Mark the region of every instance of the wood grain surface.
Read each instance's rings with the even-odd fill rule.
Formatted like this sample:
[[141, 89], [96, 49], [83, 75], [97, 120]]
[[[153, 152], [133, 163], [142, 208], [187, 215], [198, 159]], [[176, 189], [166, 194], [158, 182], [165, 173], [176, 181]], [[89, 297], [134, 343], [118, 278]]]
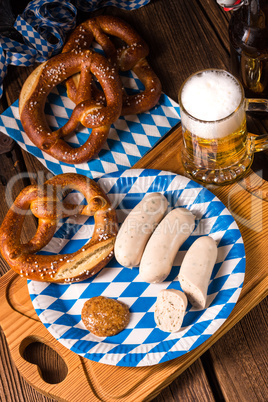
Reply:
[[[164, 92], [176, 101], [179, 88], [184, 80], [192, 73], [198, 70], [211, 67], [229, 69], [228, 15], [212, 0], [152, 0], [145, 7], [130, 12], [112, 7], [106, 7], [92, 14], [110, 14], [120, 16], [133, 25], [150, 46], [149, 60], [162, 82]], [[233, 327], [177, 378], [163, 390], [156, 388], [149, 398], [157, 402], [163, 401], [170, 402], [182, 400], [193, 401], [268, 401], [267, 375], [268, 371], [267, 346], [267, 299], [258, 300], [258, 295], [252, 292], [252, 310]], [[0, 155], [0, 189], [2, 197], [0, 212], [1, 223], [12, 200], [26, 185], [37, 181], [38, 174], [47, 177], [51, 174], [31, 155], [25, 152], [16, 145], [11, 151]], [[1, 329], [0, 355], [0, 400], [4, 402], [39, 401], [53, 402], [53, 398], [44, 395], [33, 388], [20, 374], [12, 359], [5, 336]], [[25, 350], [24, 358], [33, 363], [38, 363], [44, 379], [47, 383], [58, 383], [66, 377], [66, 366], [62, 359], [49, 348], [38, 342], [29, 345]], [[22, 85], [32, 68], [16, 67], [10, 66], [4, 82], [4, 95], [0, 102], [1, 113], [18, 98]], [[160, 148], [141, 162], [143, 166], [156, 166], [167, 170], [180, 171], [179, 159], [177, 167], [175, 151], [178, 145], [176, 137], [171, 135], [168, 139], [164, 150]], [[241, 194], [237, 189], [231, 207], [237, 207], [241, 202], [241, 211], [248, 220], [255, 214], [260, 213], [258, 200], [266, 194], [258, 191], [258, 182], [256, 186], [256, 192], [250, 209], [243, 211], [242, 192], [249, 185], [246, 181], [241, 184]], [[256, 156], [252, 169], [265, 179], [268, 171], [263, 168], [267, 163], [267, 154], [263, 152]], [[267, 132], [268, 120], [259, 120], [248, 117], [248, 126], [250, 131], [256, 133]], [[254, 266], [258, 261], [267, 262], [267, 247], [257, 251], [250, 273], [257, 287], [260, 279], [257, 274], [254, 278]], [[35, 220], [29, 216], [23, 231], [23, 240], [29, 239], [35, 228]], [[255, 227], [245, 235], [250, 249], [250, 237], [261, 236], [259, 227]], [[1, 259], [0, 272], [3, 276], [10, 268]], [[83, 20], [90, 16], [80, 12], [79, 19]], [[221, 197], [223, 190], [219, 189], [217, 194]], [[224, 195], [226, 202], [229, 195]]]

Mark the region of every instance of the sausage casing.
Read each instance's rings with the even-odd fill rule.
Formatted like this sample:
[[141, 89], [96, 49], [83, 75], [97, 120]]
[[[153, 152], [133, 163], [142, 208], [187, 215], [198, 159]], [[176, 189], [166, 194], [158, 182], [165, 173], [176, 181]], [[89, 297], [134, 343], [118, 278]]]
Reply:
[[143, 253], [140, 265], [140, 276], [143, 281], [151, 283], [158, 283], [164, 281], [169, 274], [173, 265], [174, 260], [179, 249], [192, 232], [195, 225], [195, 217], [187, 208], [175, 208], [169, 212], [161, 222], [153, 233], [148, 242]]
[[163, 217], [167, 209], [168, 202], [165, 196], [160, 193], [148, 193], [132, 210], [124, 221], [119, 230], [115, 243], [114, 254], [115, 252], [115, 257], [120, 264], [126, 267], [131, 268], [139, 265], [144, 249], [149, 238], [159, 222]]
[[191, 304], [198, 309], [204, 309], [206, 304], [207, 294], [208, 287], [214, 265], [216, 261], [218, 252], [216, 240], [209, 236], [201, 236], [191, 246], [185, 255], [181, 265], [177, 279], [179, 280], [181, 287], [186, 294]]

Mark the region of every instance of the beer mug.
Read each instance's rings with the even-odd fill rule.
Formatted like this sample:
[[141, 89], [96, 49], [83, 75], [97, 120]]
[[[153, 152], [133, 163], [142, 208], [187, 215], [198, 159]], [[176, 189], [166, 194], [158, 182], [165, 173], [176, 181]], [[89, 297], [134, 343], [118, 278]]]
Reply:
[[246, 122], [246, 111], [268, 111], [268, 99], [245, 99], [244, 91], [240, 82], [231, 74], [225, 70], [215, 69], [206, 69], [198, 72], [190, 76], [183, 84], [179, 93], [179, 101], [181, 113], [181, 119], [183, 142], [181, 158], [186, 172], [194, 179], [205, 184], [214, 184], [221, 185], [234, 182], [241, 178], [251, 166], [254, 153], [268, 148], [268, 134], [257, 136], [248, 134]]

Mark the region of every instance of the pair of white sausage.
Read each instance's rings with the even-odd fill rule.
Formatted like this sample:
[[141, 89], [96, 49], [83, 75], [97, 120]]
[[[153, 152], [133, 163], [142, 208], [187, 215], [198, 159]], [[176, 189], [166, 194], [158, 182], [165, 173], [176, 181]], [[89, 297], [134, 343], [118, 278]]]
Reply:
[[126, 267], [131, 267], [140, 265], [140, 276], [143, 281], [151, 283], [158, 283], [164, 281], [170, 272], [176, 255], [180, 247], [190, 235], [194, 228], [195, 218], [193, 214], [188, 210], [184, 208], [175, 208], [163, 218], [167, 209], [168, 203], [165, 197], [159, 193], [152, 193], [145, 196], [141, 202], [133, 209], [123, 223], [118, 233], [115, 244], [115, 257], [120, 264]]

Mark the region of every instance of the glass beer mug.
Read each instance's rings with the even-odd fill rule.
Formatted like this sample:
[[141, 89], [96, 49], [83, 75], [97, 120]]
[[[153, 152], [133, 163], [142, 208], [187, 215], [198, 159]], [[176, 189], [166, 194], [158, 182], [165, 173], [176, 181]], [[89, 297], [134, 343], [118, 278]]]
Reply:
[[240, 82], [231, 74], [224, 70], [214, 69], [208, 69], [192, 74], [183, 84], [179, 93], [179, 101], [181, 113], [181, 120], [183, 141], [181, 158], [186, 172], [194, 179], [202, 183], [222, 185], [236, 181], [244, 175], [252, 164], [254, 153], [268, 148], [268, 134], [258, 136], [250, 135], [247, 130], [246, 119], [246, 111], [268, 111], [268, 99], [245, 99], [244, 91]]

